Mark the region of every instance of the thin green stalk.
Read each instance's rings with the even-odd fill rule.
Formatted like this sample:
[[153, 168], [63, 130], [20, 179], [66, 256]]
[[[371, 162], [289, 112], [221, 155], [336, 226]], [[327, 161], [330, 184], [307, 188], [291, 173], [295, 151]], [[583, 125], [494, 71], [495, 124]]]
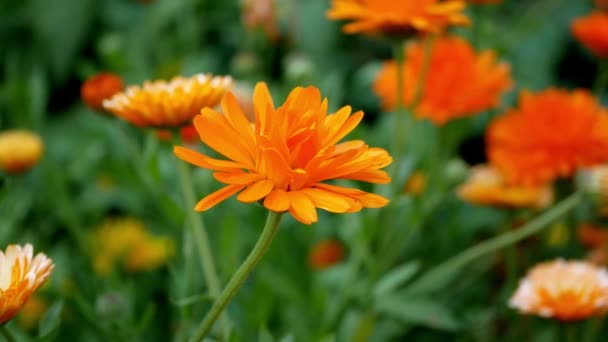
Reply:
[[597, 317], [595, 318], [589, 319], [585, 328], [584, 342], [592, 342], [597, 341], [597, 337], [599, 333], [600, 333], [602, 329], [602, 325], [604, 318], [602, 317]]
[[216, 300], [211, 308], [190, 340], [192, 342], [202, 341], [205, 336], [209, 333], [217, 319], [229, 302], [243, 285], [249, 275], [259, 262], [267, 251], [278, 231], [281, 218], [283, 214], [269, 211], [266, 223], [260, 236], [254, 247], [245, 260], [234, 274], [220, 295]]
[[[190, 221], [189, 227], [197, 249], [204, 276], [211, 296], [215, 298], [220, 294], [221, 287], [209, 241], [208, 235], [203, 222], [202, 217], [198, 217], [196, 213], [193, 209], [196, 203], [191, 174], [190, 166], [183, 162], [179, 162], [179, 171], [182, 190], [185, 200]], [[227, 315], [222, 320], [222, 329], [224, 337], [227, 341], [230, 333], [230, 329]]]
[[436, 36], [433, 35], [424, 39], [424, 52], [422, 70], [416, 85], [415, 94], [414, 99], [409, 107], [412, 113], [418, 105], [422, 99], [423, 94], [424, 90], [424, 86], [430, 69], [432, 48], [435, 40]]
[[412, 293], [430, 292], [438, 289], [442, 287], [467, 264], [484, 255], [498, 250], [511, 245], [540, 231], [551, 223], [571, 210], [581, 201], [581, 194], [574, 193], [562, 201], [522, 227], [520, 229], [501, 234], [489, 240], [472, 247], [451, 258], [427, 272], [405, 290]]
[[600, 97], [608, 85], [608, 59], [602, 59], [599, 63], [599, 71], [597, 76], [593, 85], [593, 90], [596, 96]]
[[408, 114], [405, 110], [403, 95], [404, 93], [404, 66], [405, 58], [403, 45], [404, 41], [400, 40], [398, 42], [394, 43], [393, 52], [397, 67], [397, 74], [396, 78], [397, 82], [396, 96], [395, 123], [394, 127], [392, 153], [394, 160], [392, 167], [392, 174], [394, 180], [399, 172], [402, 149], [404, 143], [403, 138], [407, 134], [409, 121], [407, 117]]
[[0, 327], [0, 333], [4, 338], [7, 342], [14, 342], [18, 341], [16, 339], [6, 326], [6, 324], [5, 324], [1, 326]]
[[579, 341], [578, 336], [577, 327], [576, 323], [562, 323], [562, 325], [565, 331], [564, 333], [566, 342], [577, 342]]

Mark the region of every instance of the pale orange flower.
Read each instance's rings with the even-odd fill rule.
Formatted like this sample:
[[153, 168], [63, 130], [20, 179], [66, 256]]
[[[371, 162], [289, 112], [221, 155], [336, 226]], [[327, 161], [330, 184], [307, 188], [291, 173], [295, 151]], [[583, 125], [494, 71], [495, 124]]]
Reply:
[[309, 264], [312, 268], [316, 270], [320, 270], [328, 268], [338, 263], [343, 260], [345, 252], [343, 244], [339, 241], [335, 240], [324, 240], [315, 244], [311, 250], [309, 254]]
[[25, 130], [7, 130], [0, 133], [0, 169], [10, 173], [18, 173], [26, 171], [38, 163], [42, 155], [44, 148], [41, 138], [35, 133]]
[[433, 0], [332, 0], [332, 7], [328, 10], [327, 15], [330, 19], [339, 20], [349, 20], [353, 21], [343, 26], [343, 31], [350, 34], [359, 33], [408, 36], [416, 33], [439, 32], [451, 25], [466, 25], [470, 23], [464, 12], [466, 5], [464, 1], [449, 0], [445, 1]]
[[598, 10], [593, 12], [587, 16], [575, 19], [572, 23], [572, 33], [579, 41], [583, 45], [597, 56], [603, 58], [608, 58], [608, 12]]
[[541, 263], [532, 268], [520, 282], [515, 294], [510, 299], [510, 306], [526, 314], [533, 314], [565, 321], [575, 321], [597, 316], [604, 316], [608, 310], [608, 272], [604, 269], [582, 261], [567, 261], [559, 260]]
[[102, 72], [91, 77], [86, 80], [81, 87], [81, 98], [89, 107], [95, 110], [103, 110], [103, 101], [110, 98], [117, 93], [121, 92], [124, 88], [123, 79], [118, 75], [107, 72]]
[[[406, 57], [403, 74], [404, 82], [403, 97], [405, 105], [412, 106], [416, 100], [416, 107], [412, 110], [418, 118], [426, 118], [441, 126], [450, 120], [473, 115], [485, 110], [492, 109], [499, 105], [501, 96], [512, 86], [509, 64], [503, 63], [498, 63], [494, 52], [489, 50], [476, 54], [472, 46], [464, 39], [457, 37], [445, 37], [436, 39], [433, 45], [429, 64], [423, 86], [420, 93], [421, 97], [417, 100], [418, 84], [424, 72], [425, 47], [423, 42], [418, 41], [408, 44], [405, 51]], [[386, 62], [378, 75], [374, 84], [374, 91], [381, 98], [384, 110], [395, 110], [397, 103], [397, 65], [395, 60]]]
[[269, 39], [276, 42], [280, 36], [278, 25], [278, 20], [274, 0], [245, 0], [242, 4], [242, 11], [241, 15], [242, 21], [247, 29], [252, 30], [258, 28], [262, 29]]
[[513, 207], [525, 207], [542, 208], [546, 207], [552, 203], [554, 196], [552, 187], [550, 185], [530, 186], [521, 186], [506, 184], [501, 174], [495, 169], [487, 165], [481, 165], [472, 168], [470, 175], [468, 180], [458, 188], [458, 196], [464, 200], [475, 204], [496, 206]]
[[390, 177], [382, 169], [391, 163], [392, 159], [384, 149], [371, 148], [360, 140], [337, 143], [358, 125], [364, 115], [360, 111], [351, 115], [351, 107], [345, 106], [332, 115], [327, 114], [328, 99], [322, 100], [319, 90], [315, 87], [299, 88], [292, 90], [284, 104], [276, 108], [265, 83], [259, 83], [255, 88], [253, 98], [256, 119], [254, 126], [249, 122], [232, 93], [227, 93], [222, 102], [223, 115], [210, 108], [205, 108], [193, 121], [202, 141], [211, 148], [230, 160], [214, 159], [195, 151], [178, 146], [174, 148], [175, 154], [183, 160], [200, 167], [213, 170], [216, 179], [227, 186], [203, 198], [194, 208], [198, 211], [205, 211], [238, 192], [237, 200], [247, 203], [262, 201], [266, 208], [275, 212], [289, 211], [300, 223], [311, 224], [318, 220], [316, 208], [338, 213], [355, 212], [365, 207], [375, 208], [385, 206], [388, 202], [387, 198], [355, 189], [323, 183], [333, 179], [350, 179], [382, 184], [390, 182]]
[[608, 113], [587, 90], [577, 90], [570, 92], [558, 89], [550, 89], [536, 94], [525, 92], [521, 93], [519, 108], [512, 109], [491, 123], [487, 132], [487, 148], [491, 164], [499, 169], [508, 182], [519, 184], [544, 184], [557, 178], [571, 176], [578, 168], [596, 165], [608, 161]]
[[168, 82], [164, 81], [144, 82], [143, 86], [130, 86], [123, 92], [117, 94], [102, 103], [104, 108], [119, 117], [135, 125], [143, 127], [175, 127], [187, 124], [203, 107], [212, 107], [218, 104], [224, 94], [232, 84], [231, 78], [226, 76], [215, 76], [198, 74], [189, 78], [177, 77]]
[[25, 246], [15, 245], [9, 245], [4, 252], [0, 251], [0, 326], [14, 317], [36, 290], [41, 286], [51, 273], [54, 267], [52, 260], [48, 258], [44, 253], [38, 253], [34, 258], [32, 245], [26, 244]]

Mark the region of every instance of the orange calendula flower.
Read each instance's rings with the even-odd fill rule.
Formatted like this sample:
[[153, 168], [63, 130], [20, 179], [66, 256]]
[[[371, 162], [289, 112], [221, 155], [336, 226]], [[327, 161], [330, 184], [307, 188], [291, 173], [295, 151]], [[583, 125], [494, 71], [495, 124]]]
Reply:
[[425, 191], [427, 183], [427, 178], [425, 174], [420, 171], [415, 171], [408, 179], [404, 187], [404, 192], [413, 195], [417, 195]]
[[1, 325], [13, 318], [37, 289], [41, 286], [51, 273], [54, 267], [53, 261], [44, 254], [39, 252], [34, 258], [32, 245], [26, 244], [25, 246], [15, 245], [9, 245], [4, 252], [0, 251], [0, 325]]
[[458, 196], [464, 200], [475, 204], [486, 205], [510, 207], [525, 207], [542, 208], [546, 207], [552, 203], [554, 197], [551, 185], [529, 186], [520, 186], [507, 184], [501, 174], [495, 169], [490, 166], [484, 165], [472, 167], [470, 175], [468, 180], [458, 188]]
[[332, 7], [328, 10], [327, 15], [330, 19], [339, 20], [353, 20], [343, 27], [343, 31], [350, 34], [361, 33], [409, 36], [415, 33], [439, 32], [451, 25], [468, 25], [470, 22], [463, 12], [467, 4], [463, 1], [450, 0], [444, 1], [434, 0], [332, 0]]
[[193, 120], [202, 142], [230, 160], [215, 159], [195, 151], [178, 146], [174, 148], [175, 154], [181, 159], [197, 166], [213, 170], [215, 179], [227, 186], [205, 197], [196, 205], [195, 210], [203, 212], [238, 192], [237, 200], [247, 203], [262, 201], [266, 208], [275, 212], [289, 211], [297, 220], [305, 224], [311, 224], [318, 220], [316, 208], [336, 213], [356, 212], [365, 207], [371, 208], [384, 207], [388, 202], [387, 198], [359, 190], [323, 183], [333, 179], [351, 179], [383, 184], [390, 182], [390, 177], [382, 169], [391, 163], [392, 159], [384, 149], [371, 148], [360, 140], [337, 143], [358, 125], [364, 114], [360, 111], [351, 115], [351, 107], [345, 106], [332, 115], [327, 114], [328, 99], [321, 99], [320, 91], [316, 87], [299, 88], [292, 90], [284, 104], [276, 108], [265, 83], [259, 83], [255, 88], [253, 98], [256, 119], [254, 126], [249, 122], [232, 93], [227, 93], [222, 102], [223, 115], [210, 108], [206, 108]]
[[117, 93], [121, 92], [125, 88], [121, 77], [115, 74], [107, 72], [102, 72], [87, 79], [83, 84], [81, 88], [81, 98], [88, 106], [95, 110], [103, 110], [103, 101], [110, 98]]
[[608, 310], [608, 272], [604, 269], [583, 261], [574, 261], [555, 260], [555, 261], [542, 263], [537, 265], [529, 271], [525, 278], [521, 280], [515, 293], [510, 300], [510, 306], [526, 314], [533, 314], [545, 317], [553, 318], [563, 321], [574, 321], [592, 317], [605, 315]]
[[0, 133], [0, 169], [10, 173], [20, 173], [28, 170], [36, 164], [41, 158], [44, 148], [43, 142], [39, 136], [32, 132], [24, 130], [9, 130]]
[[187, 124], [203, 108], [217, 105], [226, 91], [232, 85], [232, 79], [227, 76], [215, 76], [198, 74], [188, 78], [176, 77], [168, 82], [162, 81], [144, 82], [143, 86], [130, 86], [123, 92], [117, 94], [102, 103], [104, 108], [119, 117], [135, 125], [143, 127], [177, 127]]
[[587, 16], [575, 19], [572, 23], [572, 33], [579, 41], [583, 45], [597, 56], [603, 58], [608, 58], [608, 13], [604, 11], [595, 11]]
[[[429, 119], [440, 126], [452, 119], [471, 116], [485, 110], [489, 110], [499, 105], [501, 96], [506, 91], [512, 87], [509, 64], [497, 62], [494, 51], [486, 51], [476, 54], [470, 43], [459, 37], [437, 38], [433, 44], [429, 63], [420, 94], [418, 89], [418, 83], [425, 71], [425, 51], [424, 42], [418, 41], [408, 44], [405, 51], [406, 57], [403, 74], [404, 82], [403, 99], [407, 106], [415, 105], [413, 111], [417, 117]], [[383, 106], [386, 110], [394, 110], [397, 105], [397, 65], [395, 61], [387, 61], [377, 76], [374, 86], [375, 93], [381, 98]]]
[[309, 265], [314, 269], [319, 270], [323, 269], [328, 268], [338, 263], [343, 260], [345, 252], [342, 243], [336, 240], [325, 240], [319, 242], [315, 244], [309, 254]]
[[551, 89], [535, 94], [527, 92], [521, 93], [519, 108], [513, 109], [492, 122], [487, 132], [488, 155], [493, 166], [497, 167], [509, 183], [524, 184], [544, 184], [557, 178], [570, 176], [579, 168], [600, 164], [608, 160], [608, 113], [592, 95], [586, 90], [569, 91], [557, 89]]

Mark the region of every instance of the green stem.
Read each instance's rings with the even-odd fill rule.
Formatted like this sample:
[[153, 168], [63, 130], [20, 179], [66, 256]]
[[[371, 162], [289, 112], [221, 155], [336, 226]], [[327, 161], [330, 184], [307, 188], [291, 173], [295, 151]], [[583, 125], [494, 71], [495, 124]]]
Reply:
[[6, 324], [5, 324], [1, 326], [0, 327], [0, 333], [4, 338], [7, 342], [15, 342], [17, 341], [13, 334], [10, 332], [6, 326]]
[[441, 288], [467, 264], [484, 255], [493, 252], [510, 245], [541, 231], [545, 227], [575, 207], [581, 199], [580, 193], [574, 193], [562, 201], [519, 229], [499, 235], [489, 240], [472, 247], [451, 258], [427, 272], [406, 289], [407, 292], [415, 293], [430, 292]]
[[[183, 193], [187, 207], [188, 214], [190, 221], [190, 233], [194, 239], [205, 279], [211, 296], [215, 298], [219, 295], [221, 289], [209, 240], [202, 218], [197, 216], [196, 212], [193, 209], [196, 203], [191, 174], [190, 165], [180, 161], [179, 166], [180, 179]], [[223, 335], [227, 341], [230, 333], [230, 329], [227, 317], [222, 319]]]
[[585, 330], [584, 342], [592, 342], [597, 341], [597, 337], [600, 332], [601, 332], [602, 324], [604, 318], [602, 317], [591, 318], [587, 323], [587, 327], [586, 325]]
[[422, 99], [423, 94], [424, 90], [424, 86], [430, 69], [432, 49], [436, 37], [435, 35], [424, 38], [424, 50], [423, 63], [421, 73], [417, 82], [414, 99], [411, 104], [410, 107], [412, 114]]
[[565, 331], [565, 336], [566, 342], [578, 342], [579, 340], [578, 338], [577, 327], [576, 323], [562, 323]]
[[593, 90], [596, 96], [600, 97], [608, 85], [608, 59], [602, 59], [599, 63], [599, 71], [595, 81], [593, 85]]
[[[404, 99], [404, 66], [405, 58], [404, 54], [403, 41], [399, 40], [393, 45], [393, 52], [397, 67], [397, 73], [396, 78], [397, 82], [396, 97], [395, 122], [394, 127], [392, 153], [394, 160], [391, 166], [392, 170], [391, 174], [394, 180], [397, 178], [399, 172], [402, 149], [404, 143], [403, 139], [408, 130], [408, 114], [405, 110]], [[396, 186], [400, 188], [400, 183]]]
[[262, 258], [269, 248], [274, 238], [278, 231], [281, 218], [283, 214], [269, 211], [266, 223], [260, 236], [254, 247], [245, 260], [234, 274], [220, 295], [216, 300], [211, 308], [190, 340], [191, 342], [198, 341], [202, 341], [205, 336], [209, 333], [218, 317], [222, 312], [229, 302], [243, 285], [249, 275]]

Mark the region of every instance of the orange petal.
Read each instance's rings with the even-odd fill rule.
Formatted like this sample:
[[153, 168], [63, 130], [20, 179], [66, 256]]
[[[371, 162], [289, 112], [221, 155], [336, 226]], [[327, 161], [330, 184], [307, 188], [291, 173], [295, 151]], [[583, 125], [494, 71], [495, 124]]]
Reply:
[[249, 186], [237, 196], [237, 200], [242, 202], [249, 203], [257, 201], [266, 196], [271, 192], [274, 187], [274, 183], [272, 181], [265, 179], [256, 182]]
[[205, 211], [228, 198], [241, 190], [246, 186], [243, 185], [229, 185], [222, 188], [208, 195], [199, 201], [196, 205], [194, 209], [200, 212]]
[[275, 189], [267, 195], [264, 201], [264, 206], [270, 210], [277, 212], [283, 212], [288, 210], [290, 205], [290, 201], [286, 191], [279, 189]]
[[213, 177], [217, 180], [225, 184], [236, 184], [247, 185], [259, 180], [264, 177], [256, 173], [240, 172], [214, 172]]
[[314, 187], [323, 189], [345, 195], [351, 197], [360, 201], [363, 207], [372, 208], [378, 208], [387, 205], [390, 201], [384, 197], [379, 195], [368, 193], [364, 191], [358, 189], [348, 188], [321, 183], [316, 183]]
[[302, 190], [311, 200], [314, 206], [321, 209], [334, 213], [344, 213], [349, 211], [355, 204], [355, 200], [350, 197], [333, 192], [322, 189], [312, 188], [308, 188]]
[[253, 151], [252, 146], [248, 146], [246, 142], [230, 125], [224, 116], [209, 108], [204, 108], [201, 113], [194, 118], [194, 124], [202, 141], [214, 150], [228, 158], [249, 166], [253, 166]]
[[239, 163], [232, 161], [220, 160], [212, 158], [195, 151], [179, 146], [174, 146], [174, 154], [179, 158], [187, 162], [202, 168], [218, 171], [230, 172], [241, 171], [245, 166]]
[[258, 132], [264, 133], [266, 130], [266, 115], [267, 111], [274, 111], [274, 106], [273, 101], [267, 86], [265, 82], [260, 82], [255, 85], [254, 91], [253, 98], [256, 120], [256, 127]]
[[294, 218], [302, 223], [307, 224], [311, 224], [317, 222], [318, 218], [316, 210], [310, 198], [302, 192], [298, 191], [291, 191], [286, 193], [289, 197], [290, 205], [289, 211], [293, 216]]
[[221, 104], [223, 110], [226, 117], [233, 127], [237, 132], [246, 142], [247, 146], [255, 146], [255, 136], [252, 128], [247, 118], [243, 112], [236, 98], [232, 93], [227, 92], [224, 97]]

